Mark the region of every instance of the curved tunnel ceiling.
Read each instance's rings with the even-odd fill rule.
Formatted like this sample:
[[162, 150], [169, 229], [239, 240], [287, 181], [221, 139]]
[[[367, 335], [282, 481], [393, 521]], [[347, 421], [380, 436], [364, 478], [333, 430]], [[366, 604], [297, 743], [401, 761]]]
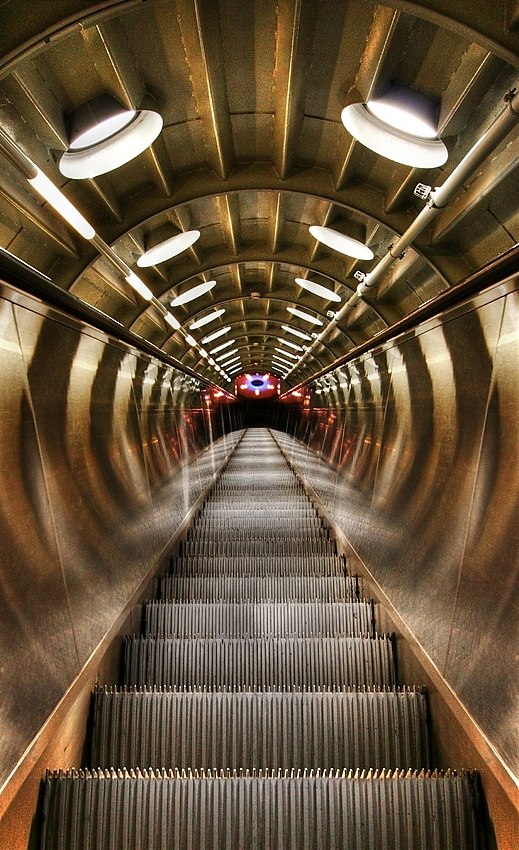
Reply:
[[[375, 296], [370, 293], [347, 316], [326, 330], [328, 322], [357, 288], [356, 271], [370, 272], [425, 205], [413, 192], [417, 183], [440, 185], [504, 108], [503, 97], [518, 83], [519, 7], [505, 0], [483, 3], [442, 0], [377, 4], [363, 0], [219, 0], [130, 0], [87, 4], [71, 0], [45, 4], [14, 0], [1, 4], [0, 127], [68, 196], [102, 237], [182, 324], [181, 332], [171, 329], [154, 307], [136, 297], [122, 275], [88, 242], [75, 235], [37, 195], [1, 153], [0, 245], [210, 380], [222, 380], [195, 346], [186, 345], [185, 333], [191, 333], [198, 343], [212, 331], [228, 326], [245, 369], [270, 370], [279, 337], [296, 344], [305, 342], [281, 328], [285, 324], [307, 334], [326, 332], [287, 377], [289, 386], [309, 377], [519, 242], [518, 182], [519, 136], [516, 126], [466, 182], [448, 206], [383, 277]], [[343, 106], [380, 94], [393, 81], [431, 96], [439, 104], [439, 133], [450, 153], [445, 166], [428, 170], [407, 167], [375, 154], [353, 139], [340, 121]], [[151, 147], [124, 166], [90, 180], [65, 180], [58, 170], [59, 159], [68, 146], [66, 116], [83, 103], [107, 91], [126, 107], [156, 109], [164, 120], [163, 130]], [[312, 224], [329, 226], [370, 245], [375, 259], [358, 262], [317, 243], [307, 230]], [[144, 251], [179, 232], [200, 229], [200, 239], [180, 255], [155, 267], [137, 269], [137, 259]], [[217, 284], [198, 299], [170, 309], [171, 299], [209, 279]], [[341, 303], [329, 302], [296, 284], [295, 278], [307, 278], [338, 294]], [[208, 325], [189, 331], [189, 325], [214, 309], [226, 311]], [[314, 327], [286, 309], [294, 306], [324, 322]]]

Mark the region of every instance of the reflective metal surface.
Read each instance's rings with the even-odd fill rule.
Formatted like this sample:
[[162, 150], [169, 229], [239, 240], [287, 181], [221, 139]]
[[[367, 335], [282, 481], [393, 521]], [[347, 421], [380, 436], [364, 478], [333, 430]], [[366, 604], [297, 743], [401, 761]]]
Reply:
[[[292, 416], [290, 428], [301, 442], [284, 441], [292, 461], [326, 506], [436, 667], [512, 772], [519, 774], [519, 740], [517, 729], [519, 694], [516, 663], [518, 639], [519, 450], [518, 347], [519, 307], [517, 278], [499, 285], [336, 372], [313, 386], [311, 403]], [[340, 435], [329, 436], [340, 421]]]
[[204, 403], [200, 386], [190, 378], [43, 305], [36, 300], [4, 285], [0, 290], [0, 664], [0, 788], [6, 781], [49, 715], [151, 569], [158, 562], [186, 514], [221, 465], [240, 432], [214, 442], [233, 423], [227, 407]]

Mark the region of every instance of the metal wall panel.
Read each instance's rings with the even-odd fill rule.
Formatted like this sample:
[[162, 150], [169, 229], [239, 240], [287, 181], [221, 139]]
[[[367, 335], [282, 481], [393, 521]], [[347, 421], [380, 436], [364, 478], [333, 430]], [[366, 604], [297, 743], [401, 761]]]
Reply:
[[0, 790], [60, 699], [164, 552], [187, 513], [241, 434], [237, 431], [215, 444], [210, 437], [234, 426], [234, 414], [217, 405], [204, 415], [200, 387], [194, 380], [13, 289], [5, 285], [0, 291], [0, 618]]
[[[519, 693], [516, 674], [518, 582], [519, 477], [518, 344], [518, 279], [498, 285], [320, 380], [312, 389], [311, 411], [292, 419], [292, 430], [301, 443], [286, 443], [293, 463], [318, 494], [428, 655], [510, 769], [519, 774], [519, 742], [516, 734]], [[335, 408], [344, 433], [340, 452], [331, 452], [323, 423], [324, 409], [328, 417]]]

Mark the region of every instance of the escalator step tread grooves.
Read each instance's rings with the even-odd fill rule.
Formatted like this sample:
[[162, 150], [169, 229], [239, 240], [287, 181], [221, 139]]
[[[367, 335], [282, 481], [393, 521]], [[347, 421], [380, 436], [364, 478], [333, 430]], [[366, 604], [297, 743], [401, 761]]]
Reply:
[[142, 633], [124, 639], [122, 685], [96, 687], [92, 699], [89, 769], [48, 772], [44, 786], [41, 850], [226, 850], [230, 848], [329, 850], [478, 850], [481, 844], [477, 778], [473, 773], [430, 770], [427, 699], [422, 687], [396, 685], [393, 636], [376, 633], [376, 611], [359, 576], [351, 574], [328, 529], [267, 428], [247, 430], [170, 562], [170, 572], [156, 582], [157, 598], [143, 604]]

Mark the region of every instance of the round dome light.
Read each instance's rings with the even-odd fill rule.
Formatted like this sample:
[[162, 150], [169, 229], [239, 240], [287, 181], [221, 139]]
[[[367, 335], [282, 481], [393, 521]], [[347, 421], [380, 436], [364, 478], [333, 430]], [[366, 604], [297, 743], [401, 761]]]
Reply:
[[151, 110], [128, 110], [96, 123], [74, 139], [69, 148], [60, 159], [59, 170], [63, 175], [72, 179], [80, 179], [93, 178], [112, 171], [130, 161], [149, 147], [162, 130], [163, 122], [162, 116]]
[[303, 278], [295, 278], [295, 282], [301, 287], [306, 290], [326, 300], [338, 303], [341, 301], [341, 297], [332, 290], [330, 290], [320, 284], [314, 282]]
[[196, 299], [209, 291], [216, 285], [216, 281], [211, 281], [205, 282], [186, 291], [176, 297], [170, 302], [172, 307], [174, 307], [182, 305]]
[[367, 246], [355, 239], [327, 227], [317, 226], [310, 226], [309, 229], [311, 235], [320, 242], [337, 251], [348, 256], [363, 260], [371, 260], [374, 256], [373, 251]]
[[[359, 103], [345, 107], [341, 114], [342, 123], [354, 138], [379, 155], [409, 167], [424, 168], [440, 167], [448, 160], [448, 153], [445, 144], [438, 138], [422, 135], [424, 131], [430, 133], [430, 124], [419, 116], [410, 117], [410, 113], [390, 103], [386, 104], [379, 100], [369, 104]], [[399, 126], [394, 126], [393, 122], [398, 122]]]
[[141, 255], [137, 260], [138, 267], [147, 267], [159, 264], [178, 255], [188, 248], [197, 241], [200, 236], [200, 230], [191, 230], [176, 235], [156, 245]]

